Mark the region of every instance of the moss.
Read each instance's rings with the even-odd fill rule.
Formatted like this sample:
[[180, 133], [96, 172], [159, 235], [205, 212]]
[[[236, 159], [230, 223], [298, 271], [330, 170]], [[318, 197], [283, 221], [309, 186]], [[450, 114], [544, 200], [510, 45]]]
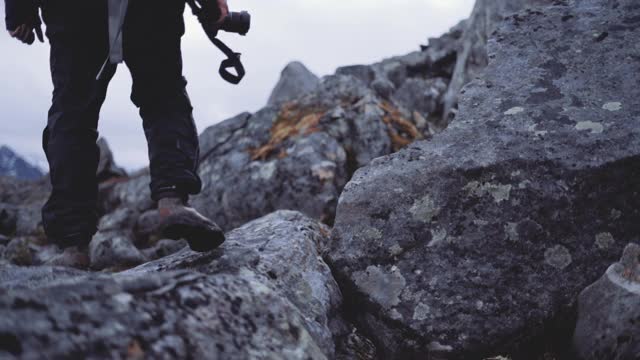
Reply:
[[289, 102], [284, 105], [273, 124], [270, 133], [270, 137], [268, 142], [260, 147], [249, 150], [252, 161], [259, 160], [264, 161], [274, 154], [279, 158], [283, 158], [287, 156], [286, 151], [280, 147], [287, 140], [296, 136], [307, 136], [320, 130], [319, 124], [321, 119], [327, 111], [318, 107], [301, 108], [296, 102]]

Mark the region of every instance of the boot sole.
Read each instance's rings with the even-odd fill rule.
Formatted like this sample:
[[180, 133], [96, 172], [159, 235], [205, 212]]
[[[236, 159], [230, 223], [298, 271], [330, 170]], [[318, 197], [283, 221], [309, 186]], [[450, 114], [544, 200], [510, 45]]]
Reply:
[[224, 233], [220, 231], [204, 229], [200, 226], [196, 226], [184, 224], [175, 224], [167, 227], [163, 232], [165, 236], [171, 239], [176, 240], [184, 238], [188, 242], [189, 246], [193, 251], [200, 252], [206, 252], [214, 250], [224, 243], [225, 239]]

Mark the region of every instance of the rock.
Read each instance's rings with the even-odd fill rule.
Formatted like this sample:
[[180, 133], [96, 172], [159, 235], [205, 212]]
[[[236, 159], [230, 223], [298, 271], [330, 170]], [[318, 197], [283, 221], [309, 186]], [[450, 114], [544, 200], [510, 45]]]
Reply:
[[137, 173], [133, 174], [128, 178], [115, 178], [106, 181], [100, 184], [99, 201], [99, 210], [104, 214], [110, 213], [120, 208], [127, 208], [142, 212], [154, 208], [155, 204], [152, 200], [149, 185], [151, 179], [147, 168]]
[[89, 251], [91, 268], [95, 270], [101, 270], [109, 268], [113, 268], [117, 269], [128, 268], [144, 263], [148, 259], [133, 245], [133, 234], [131, 230], [136, 222], [138, 216], [136, 212], [127, 208], [121, 208], [113, 213], [105, 216], [101, 219], [98, 228], [98, 232], [93, 238], [89, 246]]
[[25, 180], [37, 180], [43, 177], [43, 172], [39, 167], [31, 163], [18, 154], [12, 149], [5, 145], [0, 145], [0, 176], [9, 176]]
[[0, 235], [0, 245], [4, 245], [8, 244], [11, 239], [9, 237], [2, 235]]
[[463, 86], [479, 75], [487, 65], [489, 58], [486, 48], [487, 43], [490, 37], [504, 18], [533, 4], [544, 4], [545, 0], [477, 0], [471, 16], [464, 24], [465, 29], [457, 52], [455, 68], [446, 94], [443, 101], [444, 108], [442, 122], [447, 125], [455, 114], [459, 94]]
[[30, 248], [33, 254], [33, 265], [42, 265], [46, 263], [63, 252], [61, 248], [54, 244], [39, 244], [31, 243]]
[[21, 180], [9, 177], [0, 177], [0, 234], [4, 235], [19, 236], [32, 236], [43, 237], [42, 223], [41, 218], [41, 209], [49, 195], [50, 190], [50, 186], [47, 179], [43, 178], [37, 181], [33, 181]]
[[152, 246], [152, 247], [142, 250], [143, 255], [148, 259], [153, 260], [159, 259], [168, 256], [177, 252], [188, 246], [187, 242], [184, 240], [178, 240], [162, 239]]
[[[372, 159], [389, 154], [443, 129], [439, 124], [443, 109], [443, 97], [449, 85], [463, 32], [461, 24], [438, 39], [431, 39], [429, 48], [402, 56], [393, 57], [371, 65], [356, 65], [340, 68], [332, 75], [319, 80], [299, 63], [294, 63], [286, 68], [268, 106], [253, 114], [243, 113], [206, 129], [200, 136], [201, 152], [200, 174], [203, 181], [203, 192], [192, 199], [193, 206], [227, 231], [277, 210], [295, 210], [332, 225], [339, 194], [356, 169], [369, 163]], [[101, 208], [103, 213], [109, 213], [120, 207], [132, 208], [142, 213], [155, 207], [149, 199], [148, 172], [133, 175], [131, 180], [122, 182], [115, 180], [102, 185]], [[148, 237], [144, 220], [136, 231], [136, 237], [142, 246]]]
[[357, 331], [354, 327], [347, 335], [343, 336], [338, 346], [339, 351], [336, 355], [336, 360], [350, 360], [354, 359], [365, 360], [370, 360], [379, 359], [375, 346], [370, 340]]
[[320, 79], [306, 68], [301, 62], [290, 62], [283, 70], [279, 81], [273, 90], [268, 101], [268, 105], [273, 105], [293, 100], [304, 94], [313, 90], [319, 85]]
[[[628, 242], [635, 240], [640, 232], [640, 165], [640, 128], [635, 121], [640, 104], [637, 86], [640, 76], [631, 44], [638, 44], [640, 32], [617, 26], [636, 6], [634, 1], [586, 1], [558, 2], [520, 12], [501, 23], [487, 45], [490, 63], [482, 79], [475, 80], [462, 90], [459, 115], [449, 128], [429, 141], [416, 142], [394, 155], [379, 158], [357, 171], [340, 197], [332, 239], [326, 256], [343, 291], [347, 310], [357, 321], [358, 328], [371, 337], [384, 358], [412, 358], [428, 353], [445, 358], [480, 358], [501, 355], [527, 359], [552, 346], [568, 346], [573, 331], [570, 319], [578, 293], [598, 278]], [[585, 28], [616, 34], [599, 42]]]
[[117, 178], [126, 177], [127, 175], [126, 171], [116, 165], [113, 155], [107, 142], [105, 138], [101, 138], [96, 142], [100, 150], [100, 158], [97, 173], [97, 177], [99, 182], [103, 182], [112, 178]]
[[578, 318], [573, 343], [578, 357], [582, 359], [631, 359], [640, 354], [640, 246], [631, 243], [625, 250], [621, 261], [609, 267], [604, 276], [581, 292], [578, 302]]
[[234, 275], [221, 274], [212, 278], [198, 273], [184, 271], [150, 275], [108, 277], [95, 275], [35, 289], [15, 289], [0, 298], [0, 332], [3, 336], [0, 353], [23, 358], [66, 358], [70, 357], [93, 358], [210, 358], [243, 359], [247, 358], [322, 359], [326, 358], [305, 329], [303, 321], [290, 304], [282, 299], [267, 285], [250, 273]]
[[[79, 356], [85, 358], [138, 356], [150, 358], [219, 358], [240, 359], [249, 358], [317, 359], [334, 358], [335, 348], [332, 330], [346, 328], [339, 314], [341, 295], [328, 267], [318, 254], [328, 237], [328, 228], [296, 212], [280, 211], [252, 222], [231, 232], [222, 247], [210, 253], [195, 253], [186, 248], [175, 254], [121, 273], [100, 275], [48, 267], [19, 269], [9, 266], [0, 268], [0, 331], [3, 337], [0, 347], [0, 353], [26, 358]], [[367, 340], [356, 335], [354, 348], [368, 349]]]
[[364, 65], [354, 65], [350, 66], [341, 67], [336, 70], [336, 75], [349, 76], [353, 77], [363, 82], [367, 86], [371, 84], [376, 78], [376, 73], [374, 69], [370, 66]]
[[255, 273], [265, 285], [272, 287], [278, 294], [292, 303], [296, 312], [304, 321], [304, 326], [324, 353], [330, 358], [335, 351], [332, 330], [332, 326], [339, 326], [341, 320], [338, 316], [341, 299], [340, 291], [329, 269], [320, 256], [318, 250], [327, 241], [328, 229], [297, 212], [280, 211], [256, 220], [228, 233], [226, 242], [218, 249], [210, 253], [195, 253], [186, 248], [175, 254], [140, 266], [130, 270], [125, 274], [150, 274], [181, 269], [191, 269], [216, 277], [222, 274]]
[[6, 246], [3, 257], [10, 262], [16, 265], [25, 266], [29, 266], [33, 264], [33, 255], [29, 245], [29, 240], [26, 238], [21, 237], [15, 238]]
[[25, 290], [37, 290], [41, 288], [71, 281], [90, 275], [90, 273], [74, 269], [59, 267], [38, 266], [32, 267], [25, 267], [10, 265], [0, 267], [0, 293], [7, 294], [14, 290], [20, 289]]
[[84, 270], [88, 269], [91, 264], [91, 260], [88, 253], [86, 248], [80, 248], [75, 246], [66, 248], [60, 253], [52, 257], [43, 264], [47, 266], [64, 267], [73, 268], [77, 269]]

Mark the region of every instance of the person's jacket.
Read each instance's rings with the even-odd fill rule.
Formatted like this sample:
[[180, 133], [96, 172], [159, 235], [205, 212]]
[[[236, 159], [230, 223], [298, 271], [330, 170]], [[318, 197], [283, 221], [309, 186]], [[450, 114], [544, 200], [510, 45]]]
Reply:
[[27, 24], [35, 26], [40, 25], [39, 8], [39, 0], [5, 0], [5, 21], [7, 30], [12, 31], [23, 24]]

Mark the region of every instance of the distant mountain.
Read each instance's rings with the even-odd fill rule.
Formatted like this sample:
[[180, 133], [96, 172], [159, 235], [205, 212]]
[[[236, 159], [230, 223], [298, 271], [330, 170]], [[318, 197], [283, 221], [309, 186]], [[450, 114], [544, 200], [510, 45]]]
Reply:
[[45, 174], [39, 168], [31, 164], [24, 159], [7, 146], [0, 146], [0, 176], [10, 176], [22, 179], [33, 180], [41, 177]]

